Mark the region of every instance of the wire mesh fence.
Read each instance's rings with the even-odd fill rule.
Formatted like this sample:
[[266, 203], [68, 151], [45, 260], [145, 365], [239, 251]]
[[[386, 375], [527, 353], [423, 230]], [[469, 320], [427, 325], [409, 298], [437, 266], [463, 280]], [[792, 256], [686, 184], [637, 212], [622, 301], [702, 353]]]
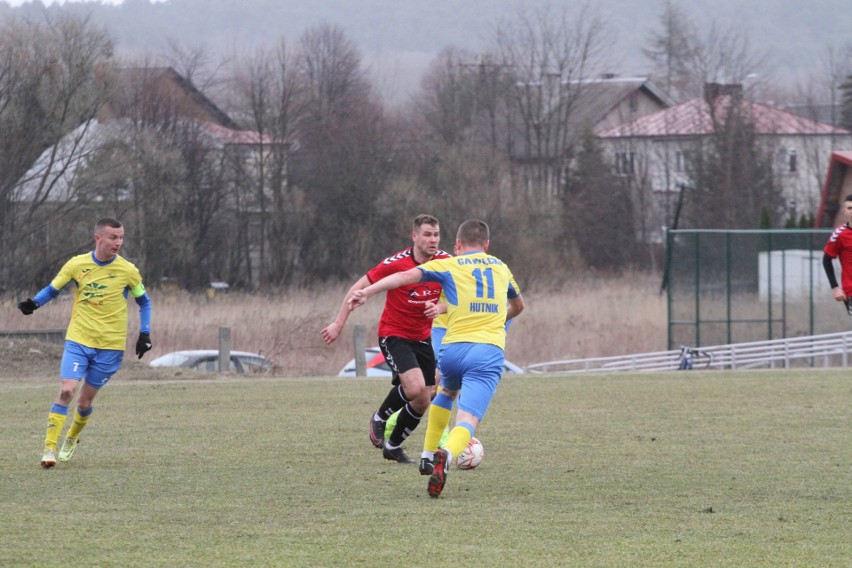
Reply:
[[[672, 230], [667, 233], [666, 266], [663, 284], [667, 292], [668, 310], [668, 349], [686, 345], [694, 347], [766, 340], [847, 331], [852, 327], [844, 305], [834, 300], [822, 264], [823, 248], [831, 233], [830, 229], [770, 229], [766, 230]], [[835, 260], [835, 271], [839, 280], [841, 272]]]

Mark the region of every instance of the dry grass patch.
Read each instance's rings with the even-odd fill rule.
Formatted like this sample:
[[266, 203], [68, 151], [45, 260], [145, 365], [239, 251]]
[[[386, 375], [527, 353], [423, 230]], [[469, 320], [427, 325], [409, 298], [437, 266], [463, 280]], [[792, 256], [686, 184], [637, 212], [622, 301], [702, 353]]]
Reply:
[[[377, 297], [352, 314], [341, 338], [333, 346], [325, 346], [319, 331], [335, 317], [348, 285], [325, 286], [314, 289], [297, 289], [266, 295], [233, 292], [210, 299], [203, 293], [172, 292], [152, 290], [153, 308], [152, 335], [155, 350], [145, 357], [145, 361], [171, 351], [183, 349], [217, 348], [219, 327], [231, 327], [232, 349], [260, 352], [276, 362], [279, 376], [334, 375], [352, 356], [352, 329], [357, 323], [365, 327], [368, 344], [374, 344], [383, 301]], [[520, 365], [562, 358], [602, 356], [666, 349], [666, 297], [659, 294], [659, 278], [652, 274], [632, 274], [620, 277], [586, 277], [566, 282], [558, 287], [523, 289], [528, 309], [510, 326], [506, 357]], [[64, 295], [29, 317], [23, 317], [16, 308], [16, 301], [9, 298], [0, 307], [0, 329], [57, 329], [66, 327], [70, 313], [69, 297]], [[130, 330], [138, 327], [138, 313], [131, 304]], [[136, 334], [131, 332], [128, 345], [131, 353]]]

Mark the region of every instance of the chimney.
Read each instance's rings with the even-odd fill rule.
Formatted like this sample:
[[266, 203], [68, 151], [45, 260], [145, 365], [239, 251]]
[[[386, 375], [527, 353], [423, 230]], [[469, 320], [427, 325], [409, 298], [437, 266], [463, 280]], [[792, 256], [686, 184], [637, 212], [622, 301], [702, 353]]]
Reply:
[[708, 103], [712, 103], [718, 96], [730, 96], [735, 100], [741, 100], [743, 95], [743, 89], [742, 84], [738, 83], [731, 84], [713, 83], [705, 83], [704, 88], [704, 98]]

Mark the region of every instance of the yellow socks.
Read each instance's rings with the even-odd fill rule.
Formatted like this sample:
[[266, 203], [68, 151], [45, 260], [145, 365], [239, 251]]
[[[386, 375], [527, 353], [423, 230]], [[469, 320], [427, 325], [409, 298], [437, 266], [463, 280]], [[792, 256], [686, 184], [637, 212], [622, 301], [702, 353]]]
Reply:
[[451, 418], [451, 410], [432, 404], [429, 408], [427, 425], [424, 442], [424, 450], [433, 452], [437, 450], [442, 437], [447, 426]]
[[444, 448], [449, 451], [454, 458], [459, 456], [469, 443], [471, 439], [471, 434], [469, 429], [458, 425], [451, 430], [449, 439]]
[[80, 434], [90, 417], [93, 408], [91, 406], [84, 416], [80, 414], [79, 408], [75, 409], [73, 421], [66, 435], [66, 438], [71, 438], [75, 439], [79, 438]]
[[53, 404], [49, 414], [45, 440], [45, 449], [55, 451], [65, 422], [67, 417], [68, 410], [67, 406]]

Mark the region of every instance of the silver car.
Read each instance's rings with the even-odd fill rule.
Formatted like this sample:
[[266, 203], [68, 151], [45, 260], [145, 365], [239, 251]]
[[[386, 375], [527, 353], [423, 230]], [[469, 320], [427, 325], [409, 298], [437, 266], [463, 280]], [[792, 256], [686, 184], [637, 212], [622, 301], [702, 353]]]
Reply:
[[[185, 350], [168, 353], [151, 361], [149, 365], [153, 367], [178, 367], [189, 368], [205, 372], [219, 372], [219, 350]], [[235, 373], [265, 374], [271, 373], [274, 367], [273, 362], [259, 354], [241, 351], [231, 351], [229, 371]]]
[[[365, 349], [366, 373], [368, 377], [376, 376], [383, 377], [388, 377], [392, 376], [392, 372], [388, 366], [379, 347], [370, 347]], [[353, 358], [342, 368], [338, 374], [339, 377], [356, 377], [356, 372], [355, 359]], [[508, 361], [504, 361], [504, 370], [503, 374], [523, 374], [525, 369]]]

